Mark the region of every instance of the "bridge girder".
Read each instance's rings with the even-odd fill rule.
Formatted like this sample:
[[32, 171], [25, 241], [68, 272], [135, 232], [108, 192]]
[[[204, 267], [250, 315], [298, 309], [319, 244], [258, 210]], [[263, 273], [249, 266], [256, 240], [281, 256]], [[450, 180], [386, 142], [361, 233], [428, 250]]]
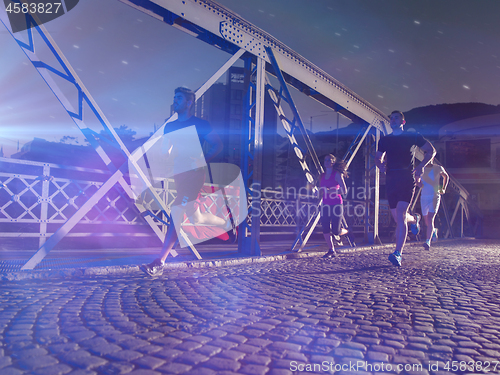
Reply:
[[364, 123], [371, 124], [379, 128], [384, 135], [390, 132], [387, 116], [382, 112], [324, 71], [266, 32], [250, 23], [235, 13], [212, 0], [118, 0], [182, 31], [233, 55], [240, 47], [255, 57], [264, 59], [266, 63], [266, 71], [270, 74], [276, 76], [266, 49], [271, 48], [274, 54], [279, 61], [281, 70], [286, 82], [302, 93], [345, 116], [355, 123], [360, 124]]

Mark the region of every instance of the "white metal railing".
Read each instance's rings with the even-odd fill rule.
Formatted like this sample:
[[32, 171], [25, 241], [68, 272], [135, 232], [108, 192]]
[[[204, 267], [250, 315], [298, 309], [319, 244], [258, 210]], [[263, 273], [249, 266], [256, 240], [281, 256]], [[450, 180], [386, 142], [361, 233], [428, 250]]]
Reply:
[[[53, 233], [49, 230], [52, 224], [62, 225], [83, 205], [108, 178], [111, 172], [101, 170], [6, 158], [0, 158], [0, 237], [38, 237], [42, 245]], [[82, 219], [78, 225], [89, 229], [67, 234], [71, 236], [112, 236], [112, 228], [105, 225], [148, 226], [139, 211], [120, 185], [116, 184]], [[282, 192], [263, 190], [261, 199], [260, 222], [262, 227], [267, 229], [261, 233], [294, 233], [317, 211], [317, 201], [305, 195], [301, 194], [285, 199]], [[206, 210], [211, 210], [215, 214], [227, 218], [226, 203], [230, 206], [238, 204], [238, 197], [227, 194], [227, 202], [222, 204], [210, 196], [209, 188], [202, 203]], [[155, 222], [165, 234], [166, 228], [165, 221], [151, 194], [145, 192], [139, 203], [156, 216]], [[166, 179], [154, 189], [169, 208], [175, 199], [176, 192], [172, 179]], [[365, 215], [354, 215], [350, 225], [358, 231], [365, 226]], [[350, 201], [351, 205], [365, 205], [364, 201]], [[103, 231], [95, 233], [95, 224], [99, 224]], [[247, 217], [250, 226], [252, 221]]]

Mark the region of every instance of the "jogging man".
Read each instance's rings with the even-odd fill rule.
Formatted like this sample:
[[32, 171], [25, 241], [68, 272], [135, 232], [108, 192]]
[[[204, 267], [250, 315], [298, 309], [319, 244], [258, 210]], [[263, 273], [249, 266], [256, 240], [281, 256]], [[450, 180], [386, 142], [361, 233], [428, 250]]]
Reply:
[[[391, 213], [396, 223], [396, 249], [389, 257], [389, 261], [396, 266], [401, 266], [403, 249], [405, 244], [408, 232], [407, 223], [412, 224], [412, 232], [417, 235], [420, 229], [419, 225], [420, 215], [411, 216], [408, 210], [414, 194], [416, 185], [423, 173], [425, 167], [437, 153], [431, 143], [417, 133], [408, 132], [403, 129], [405, 122], [404, 114], [399, 111], [393, 111], [390, 116], [391, 134], [380, 139], [375, 160], [377, 166], [382, 173], [386, 172], [386, 192]], [[424, 159], [416, 166], [414, 165], [413, 146], [418, 146], [424, 153]]]
[[[178, 237], [174, 222], [181, 223], [185, 214], [193, 225], [214, 225], [224, 228], [230, 236], [236, 236], [231, 230], [230, 222], [209, 212], [201, 212], [198, 203], [200, 192], [204, 184], [207, 171], [206, 164], [222, 151], [222, 143], [219, 137], [212, 129], [209, 122], [191, 115], [195, 100], [195, 93], [187, 88], [180, 87], [175, 90], [173, 109], [178, 114], [178, 119], [165, 125], [165, 135], [163, 147], [166, 158], [165, 167], [172, 166], [173, 170], [173, 177], [177, 192], [177, 196], [171, 207], [171, 221], [167, 231], [163, 248], [159, 257], [149, 264], [141, 266], [142, 270], [151, 276], [158, 276], [162, 274], [165, 260], [176, 242]], [[201, 146], [207, 152], [202, 152], [200, 148], [196, 148], [197, 140], [189, 136], [189, 129], [194, 126]], [[197, 149], [200, 149], [199, 153], [193, 152]]]

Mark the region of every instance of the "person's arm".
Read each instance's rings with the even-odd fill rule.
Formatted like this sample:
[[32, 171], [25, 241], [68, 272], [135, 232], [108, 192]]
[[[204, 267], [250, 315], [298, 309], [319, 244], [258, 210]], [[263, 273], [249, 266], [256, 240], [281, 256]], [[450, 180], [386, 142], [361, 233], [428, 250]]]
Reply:
[[415, 167], [414, 172], [417, 179], [421, 177], [423, 174], [425, 166], [433, 159], [436, 154], [436, 150], [435, 149], [429, 141], [425, 141], [427, 142], [421, 147], [420, 148], [424, 153], [424, 157], [423, 159], [417, 167]]
[[223, 146], [222, 142], [218, 134], [213, 131], [206, 135], [205, 139], [209, 148], [207, 152], [205, 154], [206, 163], [208, 163], [213, 159], [222, 151], [223, 147]]
[[439, 194], [445, 194], [449, 181], [449, 176], [445, 169], [441, 167], [441, 170], [440, 175], [443, 179], [443, 186], [438, 191]]
[[386, 169], [385, 158], [385, 152], [377, 151], [375, 159], [375, 163], [378, 168], [379, 168], [381, 173], [385, 173]]
[[345, 195], [347, 190], [345, 182], [343, 175], [339, 172], [337, 172], [335, 177], [337, 182], [339, 185], [340, 194]]

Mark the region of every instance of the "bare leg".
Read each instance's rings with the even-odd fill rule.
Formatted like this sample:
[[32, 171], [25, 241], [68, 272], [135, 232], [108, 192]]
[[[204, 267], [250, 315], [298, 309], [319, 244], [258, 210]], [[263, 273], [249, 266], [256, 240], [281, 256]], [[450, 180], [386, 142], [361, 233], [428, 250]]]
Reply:
[[160, 259], [163, 263], [165, 261], [176, 242], [178, 238], [177, 232], [174, 223], [177, 223], [177, 225], [181, 225], [185, 210], [183, 207], [173, 206], [170, 213], [171, 223], [168, 227], [163, 247], [160, 254]]
[[177, 239], [177, 234], [174, 225], [170, 225], [167, 230], [167, 232], [162, 250], [160, 256], [162, 263], [165, 262], [165, 261], [174, 245]]
[[426, 235], [427, 240], [429, 243], [431, 242], [433, 233], [435, 229], [434, 221], [436, 216], [436, 212], [429, 212], [424, 218], [427, 226]]
[[399, 253], [402, 253], [406, 240], [408, 233], [408, 226], [407, 228], [408, 218], [408, 211], [409, 203], [400, 201], [397, 205], [395, 209], [391, 209], [391, 213], [396, 223], [396, 251], [399, 251]]

